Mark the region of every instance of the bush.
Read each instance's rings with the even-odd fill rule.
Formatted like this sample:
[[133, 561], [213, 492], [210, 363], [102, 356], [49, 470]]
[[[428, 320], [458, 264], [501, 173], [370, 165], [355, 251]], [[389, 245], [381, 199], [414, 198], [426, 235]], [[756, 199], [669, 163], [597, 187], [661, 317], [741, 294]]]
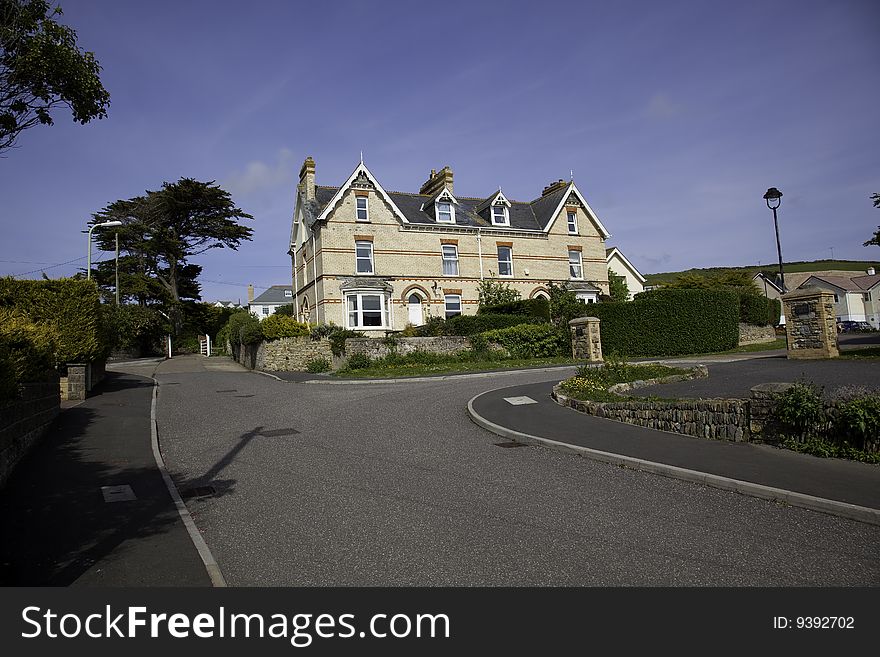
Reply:
[[262, 319], [261, 326], [262, 333], [266, 341], [276, 340], [281, 338], [307, 336], [311, 333], [310, 327], [306, 324], [298, 322], [290, 316], [274, 314]]
[[22, 314], [8, 309], [0, 309], [0, 399], [11, 399], [17, 396], [19, 384], [29, 382], [46, 380], [54, 372], [56, 345], [56, 337], [52, 328], [46, 325], [37, 325]]
[[801, 441], [821, 435], [824, 431], [826, 418], [824, 404], [822, 398], [822, 389], [810, 383], [802, 382], [796, 382], [784, 392], [778, 395], [776, 402], [775, 415], [781, 431], [785, 436]]
[[274, 315], [277, 315], [289, 317], [296, 317], [296, 309], [293, 303], [289, 304], [285, 304], [280, 306], [275, 309]]
[[570, 343], [567, 330], [563, 331], [549, 324], [536, 325], [532, 324], [522, 324], [512, 327], [485, 332], [480, 335], [488, 342], [498, 343], [508, 351], [513, 358], [523, 358], [552, 357], [570, 354]]
[[162, 352], [162, 338], [168, 331], [168, 327], [164, 318], [156, 309], [137, 305], [110, 305], [104, 304], [102, 308], [105, 323], [108, 333], [112, 335], [112, 348], [142, 355]]
[[448, 334], [448, 330], [446, 326], [447, 321], [444, 317], [430, 316], [426, 321], [424, 325], [412, 328], [413, 335], [417, 337], [428, 337], [446, 335]]
[[863, 450], [875, 447], [874, 443], [880, 439], [880, 394], [874, 393], [838, 404], [834, 427], [837, 439], [858, 449]]
[[603, 352], [632, 356], [666, 356], [723, 351], [736, 347], [738, 340], [738, 297], [734, 292], [718, 290], [680, 289], [665, 289], [638, 294], [633, 301], [591, 304], [582, 311], [599, 318]]
[[367, 354], [357, 353], [348, 358], [347, 367], [350, 369], [364, 369], [370, 367], [372, 360]]
[[246, 310], [237, 311], [231, 315], [225, 327], [218, 334], [218, 338], [228, 339], [234, 353], [240, 344], [255, 344], [261, 342], [263, 339], [262, 329], [259, 320]]
[[94, 281], [71, 279], [45, 280], [18, 280], [3, 277], [0, 281], [0, 307], [16, 310], [36, 324], [47, 326], [54, 334], [54, 364], [59, 365], [76, 362], [91, 362], [103, 360], [110, 353], [112, 342], [104, 325], [98, 289]]
[[775, 327], [779, 325], [782, 311], [781, 299], [768, 299], [768, 316], [767, 321], [768, 325]]
[[534, 319], [536, 318], [542, 323], [550, 320], [550, 301], [544, 298], [536, 298], [534, 299], [524, 299], [502, 304], [480, 306], [477, 311], [477, 315], [519, 315]]
[[240, 343], [247, 345], [251, 345], [258, 344], [264, 340], [264, 337], [261, 324], [257, 319], [255, 322], [248, 322], [243, 324], [239, 331]]
[[468, 336], [492, 330], [506, 328], [521, 324], [534, 323], [533, 318], [521, 315], [499, 314], [480, 314], [476, 315], [462, 315], [454, 316], [445, 321], [443, 329], [445, 335]]
[[313, 342], [325, 337], [329, 340], [332, 354], [338, 357], [344, 355], [345, 351], [345, 341], [349, 338], [359, 338], [366, 337], [363, 332], [349, 330], [331, 323], [332, 324], [318, 325], [311, 328], [310, 336]]
[[479, 283], [478, 290], [478, 298], [480, 307], [514, 302], [520, 298], [520, 293], [516, 290], [511, 288], [509, 283], [488, 279], [484, 279]]
[[310, 373], [320, 373], [328, 371], [331, 369], [331, 363], [325, 358], [319, 358], [321, 357], [310, 360], [306, 365], [306, 370]]
[[744, 323], [763, 326], [770, 325], [775, 326], [779, 320], [779, 314], [776, 314], [775, 320], [771, 320], [773, 312], [774, 306], [771, 299], [755, 294], [740, 294], [740, 321]]

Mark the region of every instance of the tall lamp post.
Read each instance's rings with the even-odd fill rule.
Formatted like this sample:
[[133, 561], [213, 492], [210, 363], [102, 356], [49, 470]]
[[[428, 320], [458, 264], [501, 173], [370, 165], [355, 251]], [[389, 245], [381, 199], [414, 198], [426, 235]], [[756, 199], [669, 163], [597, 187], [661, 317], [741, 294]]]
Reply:
[[777, 247], [780, 279], [781, 288], [783, 293], [787, 292], [784, 276], [783, 265], [779, 235], [777, 213], [776, 211], [781, 202], [782, 193], [776, 187], [770, 187], [763, 196], [769, 209], [771, 209], [773, 213], [775, 230]]
[[[87, 268], [87, 280], [90, 280], [91, 266], [91, 255], [92, 233], [95, 228], [100, 228], [121, 226], [123, 222], [116, 220], [118, 221], [110, 221], [97, 224], [91, 226], [88, 232], [88, 245]], [[117, 280], [117, 305], [118, 303], [118, 234], [117, 236], [116, 264]]]

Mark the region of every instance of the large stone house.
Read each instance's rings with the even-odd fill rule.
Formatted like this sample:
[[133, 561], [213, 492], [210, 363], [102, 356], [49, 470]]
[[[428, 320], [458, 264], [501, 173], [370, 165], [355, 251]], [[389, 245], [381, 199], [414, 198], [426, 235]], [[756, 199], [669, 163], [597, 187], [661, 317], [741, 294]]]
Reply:
[[506, 282], [524, 298], [547, 297], [547, 281], [567, 284], [585, 303], [593, 302], [609, 291], [605, 242], [610, 235], [574, 183], [559, 180], [548, 185], [537, 199], [526, 203], [508, 199], [500, 189], [480, 198], [455, 195], [452, 170], [448, 167], [432, 172], [418, 193], [387, 192], [362, 161], [341, 186], [316, 186], [314, 161], [309, 156], [302, 165], [293, 218], [289, 252], [292, 259], [293, 295], [300, 320], [315, 323], [332, 323], [376, 335], [425, 322], [428, 317], [476, 313], [479, 283], [484, 279]]

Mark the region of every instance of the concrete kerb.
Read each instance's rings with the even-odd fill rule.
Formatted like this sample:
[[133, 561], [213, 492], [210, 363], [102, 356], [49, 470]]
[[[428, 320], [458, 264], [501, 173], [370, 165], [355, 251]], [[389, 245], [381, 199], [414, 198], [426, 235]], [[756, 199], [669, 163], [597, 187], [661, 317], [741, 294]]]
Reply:
[[696, 483], [772, 501], [875, 525], [880, 525], [880, 510], [818, 497], [763, 485], [622, 455], [602, 451], [523, 433], [494, 423], [479, 415], [474, 408], [474, 402], [481, 396], [495, 392], [499, 388], [481, 393], [469, 400], [467, 407], [468, 415], [475, 424], [495, 434], [518, 442], [572, 452], [593, 460]]
[[227, 587], [226, 581], [217, 563], [195, 524], [172, 479], [166, 467], [159, 448], [157, 418], [157, 402], [159, 383], [157, 379], [151, 376], [153, 383], [153, 391], [150, 417], [152, 449], [155, 461], [178, 512], [196, 549], [206, 569], [214, 587]]

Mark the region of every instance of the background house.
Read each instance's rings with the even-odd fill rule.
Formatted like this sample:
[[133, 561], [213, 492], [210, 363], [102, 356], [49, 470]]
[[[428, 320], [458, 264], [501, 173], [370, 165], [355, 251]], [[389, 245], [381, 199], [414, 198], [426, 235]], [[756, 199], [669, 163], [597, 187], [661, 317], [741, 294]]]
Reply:
[[424, 323], [428, 317], [476, 313], [480, 280], [489, 279], [505, 282], [527, 299], [547, 295], [547, 281], [565, 283], [582, 301], [593, 302], [608, 291], [607, 261], [604, 241], [610, 236], [573, 181], [558, 180], [545, 187], [539, 197], [527, 203], [508, 199], [500, 189], [480, 198], [455, 195], [453, 173], [449, 167], [433, 171], [417, 193], [386, 191], [362, 161], [340, 187], [326, 187], [315, 184], [315, 162], [308, 157], [301, 168], [290, 241], [294, 298], [300, 319], [320, 324], [332, 322], [350, 328], [378, 333]]
[[876, 274], [874, 268], [869, 268], [865, 274], [860, 273], [846, 272], [841, 275], [811, 274], [798, 288], [813, 286], [833, 292], [835, 296], [835, 311], [838, 321], [863, 321], [867, 322], [876, 329], [880, 328], [880, 275]]
[[[250, 299], [248, 304], [249, 310], [253, 315], [260, 319], [264, 318], [275, 313], [278, 307], [293, 303], [293, 293], [292, 286], [288, 285], [274, 285], [255, 298]], [[253, 296], [253, 288], [249, 285], [249, 297]]]
[[628, 299], [632, 299], [634, 295], [644, 291], [646, 279], [632, 264], [616, 246], [606, 249], [606, 259], [608, 268], [616, 275], [624, 278], [629, 292]]

